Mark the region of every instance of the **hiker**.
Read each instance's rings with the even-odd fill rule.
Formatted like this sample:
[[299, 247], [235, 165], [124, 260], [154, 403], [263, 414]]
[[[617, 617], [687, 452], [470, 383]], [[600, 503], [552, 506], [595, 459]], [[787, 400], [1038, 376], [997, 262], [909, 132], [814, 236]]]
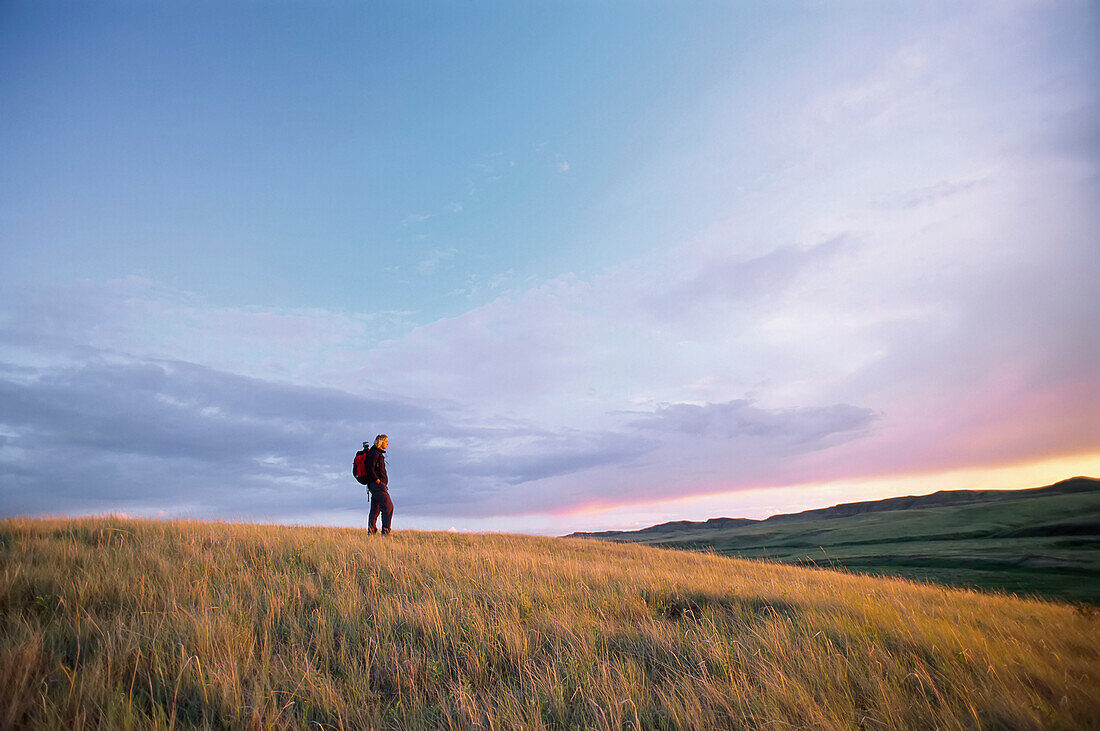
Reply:
[[388, 435], [382, 434], [376, 437], [373, 445], [366, 454], [365, 464], [368, 481], [367, 485], [370, 495], [370, 506], [368, 530], [369, 535], [379, 532], [375, 524], [380, 513], [382, 520], [381, 535], [388, 535], [391, 531], [391, 523], [393, 511], [393, 504], [388, 492], [388, 478], [385, 465], [385, 451], [388, 446]]

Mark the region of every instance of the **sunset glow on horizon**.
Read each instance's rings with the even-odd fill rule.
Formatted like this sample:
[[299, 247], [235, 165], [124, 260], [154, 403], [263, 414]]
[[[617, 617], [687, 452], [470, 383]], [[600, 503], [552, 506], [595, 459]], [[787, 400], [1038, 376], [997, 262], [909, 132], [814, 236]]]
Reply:
[[767, 486], [690, 496], [667, 501], [649, 501], [611, 505], [592, 504], [576, 506], [564, 514], [572, 516], [584, 516], [587, 521], [606, 527], [595, 530], [621, 530], [642, 528], [662, 521], [658, 516], [673, 515], [668, 520], [704, 520], [716, 517], [745, 517], [755, 519], [848, 503], [953, 490], [1015, 490], [1046, 486], [1072, 477], [1100, 475], [1100, 453], [1041, 460], [1033, 463], [971, 468], [941, 472], [793, 485]]

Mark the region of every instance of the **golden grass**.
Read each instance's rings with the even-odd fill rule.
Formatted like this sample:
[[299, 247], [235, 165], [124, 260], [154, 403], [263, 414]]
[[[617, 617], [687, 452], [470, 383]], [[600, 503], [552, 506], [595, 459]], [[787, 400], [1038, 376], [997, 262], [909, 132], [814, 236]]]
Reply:
[[1100, 620], [1072, 607], [910, 583], [629, 545], [521, 536], [399, 532], [386, 539], [355, 530], [111, 519], [17, 520], [0, 521], [0, 726], [33, 728], [264, 727], [315, 728], [624, 728], [1089, 727], [1100, 720]]

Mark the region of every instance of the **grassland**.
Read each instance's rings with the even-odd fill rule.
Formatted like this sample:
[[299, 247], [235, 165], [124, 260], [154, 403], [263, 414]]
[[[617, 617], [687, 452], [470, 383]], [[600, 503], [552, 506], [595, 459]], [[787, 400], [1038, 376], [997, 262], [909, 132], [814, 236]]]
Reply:
[[[670, 524], [636, 532], [591, 534], [595, 537], [673, 548], [711, 551], [723, 555], [847, 569], [875, 575], [887, 575], [1100, 605], [1100, 482], [1082, 477], [1045, 488], [1019, 491], [938, 493], [904, 508], [850, 513], [842, 507], [742, 523]], [[886, 504], [860, 504], [867, 508], [899, 506]]]
[[707, 728], [825, 727], [830, 728], [1087, 728], [1100, 720], [1100, 620], [1088, 609], [893, 580], [641, 546], [536, 537], [399, 532], [386, 539], [350, 529], [315, 529], [210, 523], [19, 519], [0, 522], [0, 726], [24, 728]]

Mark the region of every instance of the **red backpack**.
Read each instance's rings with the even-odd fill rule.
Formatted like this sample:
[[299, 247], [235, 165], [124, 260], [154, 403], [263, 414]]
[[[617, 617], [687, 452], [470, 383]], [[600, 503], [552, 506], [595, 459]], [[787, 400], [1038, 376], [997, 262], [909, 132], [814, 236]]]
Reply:
[[365, 485], [371, 484], [374, 480], [369, 476], [369, 463], [367, 458], [370, 450], [365, 448], [356, 453], [353, 463], [353, 475], [360, 484]]

